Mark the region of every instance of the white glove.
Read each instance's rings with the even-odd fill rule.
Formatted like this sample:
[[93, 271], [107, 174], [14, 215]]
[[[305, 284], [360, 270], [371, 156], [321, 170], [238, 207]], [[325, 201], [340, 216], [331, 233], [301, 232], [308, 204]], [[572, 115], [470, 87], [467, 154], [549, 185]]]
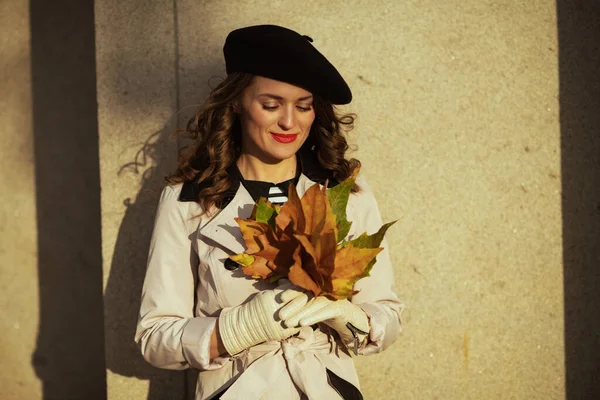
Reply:
[[353, 351], [356, 356], [358, 350], [359, 344], [363, 342], [370, 330], [370, 326], [368, 316], [361, 308], [347, 300], [331, 300], [324, 296], [319, 296], [310, 300], [306, 292], [299, 296], [297, 295], [292, 299], [285, 298], [287, 305], [282, 308], [279, 313], [280, 318], [284, 321], [284, 325], [288, 327], [307, 326], [322, 322], [338, 332], [343, 343], [348, 347], [353, 346]]
[[295, 287], [285, 280], [281, 280], [278, 288], [260, 292], [248, 302], [235, 307], [223, 309], [218, 319], [220, 336], [224, 346], [230, 355], [235, 355], [245, 349], [266, 341], [277, 341], [285, 339], [299, 332], [300, 327], [286, 328], [279, 316], [280, 308], [303, 293], [291, 288]]

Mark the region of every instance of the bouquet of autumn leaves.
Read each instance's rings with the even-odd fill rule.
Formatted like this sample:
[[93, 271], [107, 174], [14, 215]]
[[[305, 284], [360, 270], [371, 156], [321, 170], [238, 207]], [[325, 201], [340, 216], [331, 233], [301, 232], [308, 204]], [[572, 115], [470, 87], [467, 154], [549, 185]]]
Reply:
[[256, 203], [249, 219], [236, 218], [246, 244], [247, 250], [230, 258], [242, 266], [243, 272], [248, 275], [274, 282], [281, 278], [286, 278], [296, 285], [310, 291], [316, 296], [324, 295], [335, 300], [345, 299], [357, 293], [354, 289], [354, 285], [358, 280], [367, 276], [375, 263], [377, 254], [382, 250], [380, 246], [386, 231], [395, 221], [385, 224], [375, 233], [371, 235], [364, 233], [351, 240], [345, 240], [352, 223], [347, 220], [346, 209], [351, 191], [358, 173], [357, 168], [352, 175], [344, 181], [329, 189], [316, 184], [309, 188], [300, 200], [294, 185], [289, 186], [288, 201], [281, 206], [274, 205], [262, 198]]

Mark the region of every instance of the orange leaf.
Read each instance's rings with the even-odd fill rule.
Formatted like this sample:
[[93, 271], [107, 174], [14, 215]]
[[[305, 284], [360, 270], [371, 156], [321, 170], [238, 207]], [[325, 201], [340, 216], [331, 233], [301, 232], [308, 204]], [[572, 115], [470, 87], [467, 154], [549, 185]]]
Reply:
[[286, 230], [290, 228], [296, 231], [303, 232], [305, 228], [305, 221], [302, 209], [302, 204], [294, 185], [289, 185], [288, 194], [288, 201], [283, 204], [280, 211], [275, 220], [277, 229]]
[[325, 187], [321, 189], [319, 185], [315, 184], [308, 189], [301, 200], [303, 213], [304, 213], [305, 224], [303, 233], [310, 235], [318, 235], [320, 231], [336, 230], [335, 215], [333, 214], [326, 194]]
[[258, 256], [254, 256], [255, 258], [254, 262], [250, 265], [242, 265], [242, 270], [244, 274], [252, 276], [254, 278], [258, 278], [267, 279], [274, 271], [270, 268], [269, 268], [267, 260], [265, 258]]
[[239, 226], [244, 240], [247, 248], [246, 253], [248, 254], [252, 254], [260, 250], [256, 242], [255, 237], [259, 235], [263, 234], [270, 230], [270, 228], [267, 224], [248, 219], [236, 218], [235, 219]]

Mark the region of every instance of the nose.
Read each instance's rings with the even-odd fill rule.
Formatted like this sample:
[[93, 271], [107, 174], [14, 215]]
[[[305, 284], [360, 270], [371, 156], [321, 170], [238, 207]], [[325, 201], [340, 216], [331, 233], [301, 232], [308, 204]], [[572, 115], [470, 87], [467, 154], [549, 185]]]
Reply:
[[281, 129], [288, 130], [292, 129], [295, 126], [296, 120], [295, 112], [293, 107], [284, 107], [282, 110], [282, 114], [281, 114], [279, 119], [278, 124]]

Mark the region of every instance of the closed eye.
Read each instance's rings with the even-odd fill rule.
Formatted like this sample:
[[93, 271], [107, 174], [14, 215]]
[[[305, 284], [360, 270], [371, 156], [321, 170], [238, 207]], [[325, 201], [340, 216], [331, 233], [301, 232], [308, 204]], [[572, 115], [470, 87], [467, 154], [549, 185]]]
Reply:
[[312, 110], [312, 106], [305, 107], [299, 106], [297, 106], [297, 109], [303, 112], [307, 112]]
[[[265, 110], [270, 111], [274, 111], [278, 109], [280, 107], [277, 105], [272, 106], [270, 105], [264, 105], [263, 103], [262, 108]], [[310, 106], [296, 106], [297, 109], [302, 112], [308, 112], [312, 110], [312, 105], [308, 105]]]

